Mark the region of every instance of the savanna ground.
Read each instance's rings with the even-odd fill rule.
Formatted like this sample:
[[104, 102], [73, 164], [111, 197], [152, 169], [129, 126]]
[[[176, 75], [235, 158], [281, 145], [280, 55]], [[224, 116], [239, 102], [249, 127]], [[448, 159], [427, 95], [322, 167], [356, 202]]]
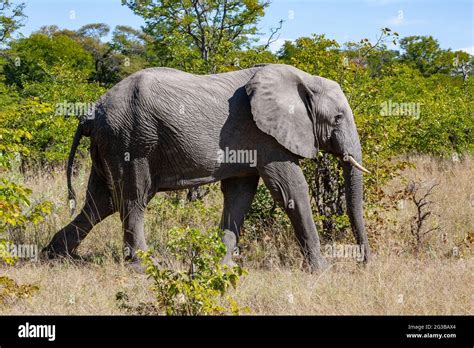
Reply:
[[[364, 267], [352, 259], [330, 259], [331, 268], [319, 274], [309, 274], [301, 269], [302, 260], [291, 227], [268, 226], [258, 231], [250, 231], [249, 223], [245, 223], [241, 245], [241, 263], [250, 272], [242, 277], [236, 290], [231, 290], [231, 294], [239, 304], [250, 308], [250, 314], [320, 314], [324, 315], [365, 314], [456, 314], [465, 315], [474, 313], [474, 294], [471, 287], [474, 282], [474, 262], [472, 246], [474, 235], [474, 158], [470, 157], [459, 160], [436, 160], [426, 156], [412, 158], [417, 167], [408, 169], [383, 188], [389, 198], [392, 193], [404, 190], [409, 182], [438, 183], [430, 197], [433, 202], [429, 207], [431, 214], [424, 228], [439, 227], [423, 238], [418, 251], [410, 227], [416, 212], [414, 204], [407, 199], [399, 199], [390, 209], [367, 208], [369, 238], [375, 251], [374, 261]], [[109, 314], [132, 314], [119, 306], [115, 295], [118, 291], [126, 293], [131, 304], [147, 303], [153, 301], [153, 293], [149, 290], [151, 283], [145, 275], [134, 272], [127, 268], [122, 259], [122, 237], [120, 220], [116, 213], [95, 227], [80, 247], [79, 252], [85, 259], [81, 261], [20, 262], [13, 266], [1, 266], [2, 272], [21, 284], [36, 284], [40, 288], [31, 297], [12, 302], [0, 309], [1, 314], [68, 314], [72, 315]], [[217, 225], [220, 217], [222, 198], [218, 184], [213, 184], [210, 193], [202, 201], [186, 202], [185, 193], [158, 194], [147, 207], [146, 221], [147, 241], [157, 250], [166, 242], [168, 230], [174, 226], [188, 226], [206, 230]], [[65, 174], [59, 171], [51, 174], [39, 174], [25, 180], [25, 184], [33, 189], [36, 198], [50, 200], [57, 208], [43, 223], [32, 226], [17, 238], [25, 243], [37, 243], [42, 248], [56, 231], [70, 220], [67, 204]], [[74, 181], [77, 192], [83, 192], [87, 181], [88, 168], [82, 168]], [[337, 243], [354, 243], [349, 234]], [[333, 242], [323, 239], [323, 244]]]

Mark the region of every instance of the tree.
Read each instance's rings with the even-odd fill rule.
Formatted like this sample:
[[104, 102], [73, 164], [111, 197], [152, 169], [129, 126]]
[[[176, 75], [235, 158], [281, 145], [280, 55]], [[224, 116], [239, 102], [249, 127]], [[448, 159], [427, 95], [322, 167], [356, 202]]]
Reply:
[[4, 44], [8, 42], [14, 32], [18, 29], [23, 26], [23, 21], [26, 16], [25, 16], [23, 12], [25, 5], [23, 2], [14, 6], [10, 0], [0, 0], [0, 44]]
[[[47, 25], [45, 26], [41, 26], [39, 30], [36, 31], [36, 33], [42, 34], [48, 36], [48, 37], [52, 37], [52, 36], [60, 31], [59, 27], [56, 25]], [[69, 33], [73, 33], [73, 31], [67, 30], [66, 36], [72, 36], [67, 34]], [[66, 31], [62, 31], [63, 34]]]
[[451, 60], [452, 58], [453, 69], [452, 73], [456, 76], [460, 76], [465, 82], [474, 71], [474, 57], [468, 53], [463, 51], [457, 51], [452, 54]]
[[120, 25], [115, 27], [112, 36], [111, 46], [114, 50], [116, 56], [119, 57], [120, 65], [119, 76], [123, 78], [135, 72], [151, 65], [150, 63], [156, 55], [150, 48], [150, 44], [152, 41], [151, 37], [147, 35], [140, 30], [135, 29], [128, 26]]
[[48, 79], [48, 75], [45, 68], [60, 64], [63, 64], [73, 70], [76, 70], [87, 74], [91, 73], [93, 68], [91, 55], [76, 42], [69, 37], [60, 33], [56, 33], [50, 37], [39, 33], [35, 33], [30, 36], [11, 43], [10, 48], [7, 52], [9, 62], [4, 67], [4, 72], [7, 84], [15, 85], [21, 88], [25, 82], [38, 81], [44, 81]]
[[[123, 0], [123, 4], [145, 19], [146, 23], [144, 30], [147, 34], [151, 35], [157, 43], [168, 41], [168, 38], [176, 38], [180, 45], [180, 53], [185, 53], [187, 46], [199, 54], [199, 58], [204, 62], [203, 67], [208, 72], [213, 72], [217, 70], [216, 62], [218, 56], [243, 47], [251, 42], [250, 36], [257, 34], [257, 22], [264, 14], [264, 9], [269, 5], [269, 1], [256, 0], [129, 0]], [[186, 57], [192, 57], [192, 52], [186, 52]]]
[[110, 27], [106, 24], [102, 23], [94, 23], [92, 24], [88, 24], [81, 27], [77, 32], [79, 36], [86, 37], [95, 38], [93, 39], [99, 40], [104, 37], [107, 36], [110, 31]]
[[313, 34], [311, 37], [302, 37], [297, 39], [294, 43], [286, 41], [279, 53], [279, 56], [283, 63], [289, 64], [309, 73], [336, 80], [338, 80], [342, 65], [342, 56], [339, 50], [339, 44], [334, 40], [326, 38], [324, 34], [320, 35]]
[[431, 36], [410, 36], [400, 39], [400, 46], [403, 51], [400, 61], [418, 69], [424, 76], [429, 76], [436, 73], [446, 73], [450, 71], [452, 67], [452, 58], [449, 51], [443, 50], [440, 47], [438, 41]]
[[110, 32], [110, 28], [107, 24], [101, 23], [95, 23], [82, 26], [76, 33], [76, 39], [82, 46], [86, 50], [92, 54], [94, 61], [94, 72], [92, 76], [92, 79], [104, 85], [111, 85], [119, 81], [120, 60], [114, 55], [113, 48], [110, 44], [104, 43], [100, 40]]
[[135, 29], [131, 27], [123, 25], [119, 25], [114, 28], [112, 39], [113, 48], [123, 54], [130, 55], [136, 54], [141, 55], [145, 53], [145, 44], [147, 40], [146, 35], [140, 30]]
[[90, 79], [96, 81], [105, 86], [111, 86], [132, 73], [142, 69], [148, 65], [147, 39], [150, 41], [144, 33], [138, 30], [125, 26], [118, 26], [114, 29], [111, 42], [103, 42], [103, 38], [110, 33], [110, 28], [107, 24], [101, 23], [91, 23], [83, 26], [76, 31], [65, 29], [60, 30], [56, 25], [42, 27], [36, 32], [51, 37], [62, 35], [68, 37], [76, 42], [92, 55], [94, 63], [94, 69], [91, 74]]

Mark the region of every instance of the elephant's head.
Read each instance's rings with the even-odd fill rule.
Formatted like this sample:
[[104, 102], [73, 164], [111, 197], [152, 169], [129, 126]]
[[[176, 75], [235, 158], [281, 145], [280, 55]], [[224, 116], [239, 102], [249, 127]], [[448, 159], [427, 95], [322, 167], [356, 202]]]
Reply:
[[361, 146], [352, 111], [345, 96], [340, 87], [336, 82], [317, 76], [313, 76], [291, 66], [274, 64], [269, 64], [259, 69], [245, 87], [250, 98], [252, 114], [258, 128], [267, 134], [271, 135], [283, 146], [294, 154], [307, 158], [315, 158], [319, 149], [329, 152], [343, 159], [343, 165], [348, 213], [354, 233], [359, 244], [363, 246], [366, 260], [371, 256], [364, 224], [363, 213], [363, 188], [362, 171], [367, 171], [362, 165]]

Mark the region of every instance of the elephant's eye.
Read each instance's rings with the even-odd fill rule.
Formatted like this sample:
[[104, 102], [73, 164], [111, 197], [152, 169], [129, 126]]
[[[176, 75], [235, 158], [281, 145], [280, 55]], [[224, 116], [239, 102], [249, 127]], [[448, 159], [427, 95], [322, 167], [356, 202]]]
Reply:
[[339, 115], [338, 113], [335, 117], [335, 120], [336, 124], [339, 124], [343, 116], [341, 112]]

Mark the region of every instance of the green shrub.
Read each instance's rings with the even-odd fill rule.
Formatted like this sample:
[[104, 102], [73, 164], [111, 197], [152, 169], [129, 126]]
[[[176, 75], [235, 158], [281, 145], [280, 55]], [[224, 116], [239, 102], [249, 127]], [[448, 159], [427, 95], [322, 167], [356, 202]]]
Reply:
[[[14, 265], [17, 260], [14, 256], [9, 253], [8, 245], [10, 244], [9, 237], [28, 223], [37, 224], [45, 219], [43, 218], [50, 213], [53, 205], [47, 201], [32, 204], [30, 196], [33, 191], [4, 177], [0, 179], [0, 263], [4, 263], [8, 265]], [[23, 138], [31, 138], [31, 134], [26, 131], [15, 129], [0, 128], [0, 172], [2, 176], [11, 168], [14, 161], [15, 154], [27, 154], [28, 150], [22, 143]], [[38, 290], [38, 286], [27, 284], [21, 285], [17, 284], [14, 280], [6, 276], [0, 276], [0, 305], [4, 305], [17, 299], [30, 297], [34, 292]]]
[[[43, 70], [48, 77], [47, 81], [33, 81], [25, 82], [19, 101], [14, 104], [14, 99], [18, 97], [18, 93], [11, 88], [5, 90], [7, 98], [3, 99], [6, 104], [0, 111], [0, 127], [6, 129], [13, 129], [19, 131], [27, 132], [30, 136], [24, 135], [22, 141], [29, 153], [25, 154], [21, 153], [23, 171], [29, 166], [45, 168], [50, 168], [58, 165], [62, 166], [67, 158], [75, 129], [78, 123], [77, 117], [83, 115], [70, 114], [67, 108], [71, 108], [76, 105], [83, 106], [84, 110], [78, 109], [80, 111], [87, 111], [87, 107], [91, 106], [106, 90], [95, 83], [88, 83], [86, 74], [71, 70], [67, 65], [56, 65], [51, 67], [44, 65]], [[82, 155], [86, 155], [87, 141], [83, 141], [79, 150]]]
[[28, 37], [13, 41], [7, 51], [9, 58], [3, 69], [7, 84], [11, 85], [15, 85], [21, 88], [27, 83], [32, 81], [43, 82], [48, 82], [51, 78], [47, 70], [48, 67], [60, 64], [66, 64], [68, 69], [77, 71], [88, 75], [93, 71], [94, 65], [92, 55], [88, 52], [78, 43], [69, 37], [62, 35], [55, 35], [51, 37], [40, 33], [33, 33]]
[[35, 292], [39, 290], [39, 286], [28, 284], [18, 284], [12, 279], [8, 277], [4, 276], [0, 276], [0, 305], [5, 305], [13, 302], [18, 299], [23, 299], [31, 297]]
[[4, 240], [7, 233], [13, 233], [14, 229], [22, 228], [25, 224], [30, 223], [36, 224], [42, 221], [45, 215], [51, 213], [52, 205], [48, 201], [32, 204], [30, 197], [32, 191], [20, 184], [16, 183], [7, 177], [3, 177], [11, 168], [18, 154], [28, 155], [29, 149], [22, 144], [24, 139], [31, 139], [31, 134], [25, 130], [0, 128], [0, 138], [2, 141], [0, 144], [0, 172], [2, 176], [0, 179], [0, 240]]
[[162, 259], [157, 266], [150, 252], [141, 252], [140, 254], [146, 267], [145, 272], [153, 282], [152, 289], [156, 297], [156, 306], [159, 311], [163, 311], [168, 315], [204, 315], [229, 314], [238, 314], [243, 310], [230, 295], [222, 301], [230, 287], [236, 288], [239, 278], [247, 272], [239, 266], [229, 267], [220, 265], [220, 261], [227, 251], [221, 240], [221, 233], [216, 230], [204, 232], [191, 228], [175, 228], [170, 231], [170, 237], [168, 245], [170, 252], [180, 264], [180, 269], [164, 268], [166, 261]]

